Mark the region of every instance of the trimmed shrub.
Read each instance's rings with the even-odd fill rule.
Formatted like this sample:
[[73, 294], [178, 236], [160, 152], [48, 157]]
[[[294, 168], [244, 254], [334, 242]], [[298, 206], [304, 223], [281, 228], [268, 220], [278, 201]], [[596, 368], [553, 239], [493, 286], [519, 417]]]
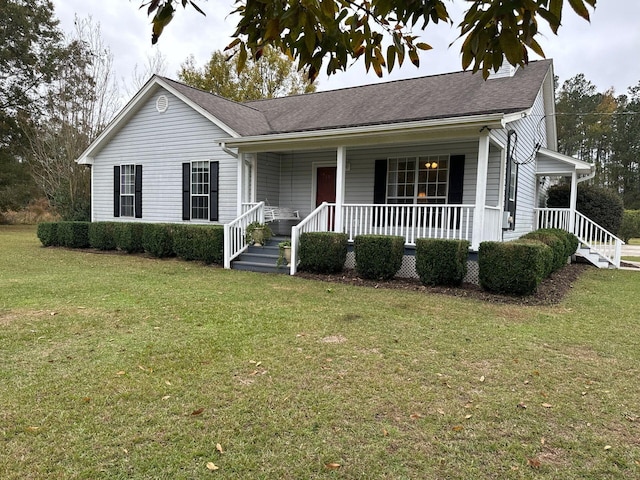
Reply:
[[546, 230], [536, 230], [538, 231], [531, 232], [521, 237], [522, 240], [536, 240], [541, 242], [550, 247], [552, 251], [552, 256], [550, 262], [548, 263], [546, 275], [558, 270], [566, 264], [567, 258], [567, 246], [565, 242], [565, 236], [560, 237], [560, 234]]
[[631, 238], [640, 238], [640, 210], [625, 210], [623, 216], [622, 223], [618, 234], [622, 240], [628, 243]]
[[[618, 194], [610, 190], [588, 185], [582, 183], [578, 185], [577, 196], [577, 203], [576, 207], [578, 211], [613, 234], [617, 234], [622, 222], [624, 210], [622, 201]], [[568, 208], [570, 196], [570, 185], [559, 185], [550, 187], [548, 191], [547, 206], [550, 208]]]
[[470, 242], [463, 240], [435, 239], [420, 238], [416, 240], [416, 271], [422, 284], [434, 286], [438, 285], [457, 286], [461, 284], [466, 274], [468, 254]]
[[223, 260], [224, 234], [224, 228], [220, 226], [188, 225], [175, 225], [173, 231], [173, 248], [176, 255], [185, 260], [192, 260], [201, 261], [207, 264], [215, 263], [221, 264]]
[[368, 234], [355, 236], [354, 245], [356, 268], [357, 273], [364, 278], [375, 280], [387, 280], [393, 278], [401, 267], [404, 253], [404, 237], [400, 236], [378, 235], [372, 235]]
[[114, 223], [114, 236], [115, 244], [117, 249], [129, 253], [140, 253], [144, 251], [142, 242], [144, 226], [146, 224], [134, 222], [119, 223]]
[[520, 295], [527, 295], [535, 292], [547, 269], [552, 257], [551, 248], [539, 241], [529, 240], [530, 241], [496, 242], [481, 242], [479, 250], [479, 277], [480, 285], [485, 289], [493, 292]]
[[348, 240], [347, 234], [327, 232], [309, 232], [300, 234], [299, 255], [300, 260], [299, 269], [317, 273], [336, 273], [343, 270], [346, 259]]
[[91, 247], [100, 250], [116, 250], [115, 234], [115, 224], [112, 222], [94, 222], [89, 225], [88, 235], [89, 241]]
[[159, 258], [169, 257], [174, 255], [172, 233], [174, 226], [169, 224], [144, 224], [142, 238], [142, 244], [144, 251], [153, 256]]
[[90, 247], [88, 234], [90, 222], [62, 221], [58, 223], [57, 232], [59, 245], [68, 248], [86, 248]]
[[38, 224], [37, 231], [37, 235], [39, 239], [44, 247], [53, 246], [59, 246], [57, 231], [58, 223], [56, 222], [44, 222]]

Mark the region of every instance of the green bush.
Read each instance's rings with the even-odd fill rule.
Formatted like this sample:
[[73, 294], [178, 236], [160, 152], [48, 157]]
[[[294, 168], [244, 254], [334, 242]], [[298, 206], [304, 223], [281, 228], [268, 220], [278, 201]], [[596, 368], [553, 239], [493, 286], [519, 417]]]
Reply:
[[192, 260], [201, 261], [208, 264], [213, 263], [222, 264], [223, 258], [224, 236], [224, 230], [222, 226], [184, 225], [175, 225], [173, 231], [173, 246], [175, 254], [179, 257], [185, 260]]
[[530, 241], [497, 242], [481, 242], [478, 255], [480, 285], [485, 289], [493, 292], [520, 295], [526, 295], [534, 293], [544, 276], [552, 257], [551, 248], [539, 241], [529, 240]]
[[90, 247], [100, 250], [116, 250], [115, 234], [115, 223], [111, 222], [94, 222], [89, 225], [88, 235]]
[[547, 266], [547, 271], [545, 276], [560, 269], [567, 264], [567, 246], [564, 234], [561, 238], [559, 233], [546, 230], [536, 230], [538, 231], [531, 232], [521, 237], [522, 240], [536, 240], [541, 242], [550, 247], [552, 252], [551, 258]]
[[163, 258], [173, 256], [175, 253], [173, 249], [173, 235], [172, 235], [174, 226], [169, 224], [144, 224], [142, 239], [142, 244], [144, 251], [153, 256], [159, 258]]
[[[581, 213], [613, 234], [617, 234], [622, 222], [624, 210], [622, 200], [618, 194], [610, 190], [588, 185], [582, 183], [578, 185], [576, 209]], [[550, 208], [568, 208], [570, 203], [570, 185], [559, 185], [550, 187], [548, 191], [547, 206]]]
[[39, 239], [44, 247], [53, 246], [59, 246], [57, 231], [58, 223], [56, 222], [43, 222], [38, 224], [37, 231], [37, 235]]
[[623, 216], [622, 223], [618, 234], [622, 240], [628, 243], [631, 238], [640, 238], [640, 210], [625, 210]]
[[404, 237], [400, 236], [378, 235], [359, 235], [355, 237], [354, 246], [356, 269], [357, 273], [363, 278], [377, 280], [387, 280], [393, 278], [401, 267], [404, 253]]
[[61, 246], [69, 248], [86, 248], [90, 247], [88, 234], [90, 222], [62, 221], [58, 223], [57, 232], [59, 244]]
[[343, 270], [346, 259], [348, 240], [347, 234], [327, 232], [309, 232], [300, 234], [299, 255], [300, 262], [299, 269], [318, 273], [335, 273]]
[[433, 239], [421, 238], [416, 240], [416, 271], [423, 285], [446, 285], [455, 286], [461, 284], [466, 274], [468, 254], [470, 242], [463, 240]]
[[114, 224], [114, 236], [115, 244], [117, 249], [129, 253], [140, 253], [144, 251], [143, 243], [142, 242], [144, 227], [145, 224], [136, 222], [119, 222]]

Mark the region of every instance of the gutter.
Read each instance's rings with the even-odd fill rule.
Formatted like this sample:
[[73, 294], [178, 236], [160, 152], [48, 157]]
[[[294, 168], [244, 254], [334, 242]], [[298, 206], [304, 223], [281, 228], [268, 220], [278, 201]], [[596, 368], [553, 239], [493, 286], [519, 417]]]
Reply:
[[226, 138], [217, 140], [219, 144], [238, 148], [256, 146], [264, 147], [284, 143], [297, 143], [318, 140], [328, 142], [332, 140], [337, 142], [352, 139], [366, 139], [370, 137], [378, 138], [382, 135], [414, 134], [423, 131], [430, 131], [449, 130], [453, 128], [479, 128], [486, 127], [498, 129], [504, 128], [504, 117], [502, 113], [448, 119], [444, 123], [442, 119], [434, 119], [394, 124], [386, 124], [296, 132], [279, 133], [235, 138]]

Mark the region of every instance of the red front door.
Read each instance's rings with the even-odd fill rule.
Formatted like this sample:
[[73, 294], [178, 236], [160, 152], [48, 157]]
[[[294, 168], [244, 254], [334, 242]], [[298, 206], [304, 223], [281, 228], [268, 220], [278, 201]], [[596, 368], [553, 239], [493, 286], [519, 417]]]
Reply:
[[[336, 197], [336, 167], [317, 167], [316, 194], [316, 207], [324, 202], [331, 203], [335, 203]], [[334, 225], [334, 219], [335, 207], [331, 207], [328, 223], [328, 229], [332, 232]]]
[[336, 167], [319, 167], [317, 170], [316, 199], [316, 207], [320, 205], [322, 202], [335, 203], [336, 195]]

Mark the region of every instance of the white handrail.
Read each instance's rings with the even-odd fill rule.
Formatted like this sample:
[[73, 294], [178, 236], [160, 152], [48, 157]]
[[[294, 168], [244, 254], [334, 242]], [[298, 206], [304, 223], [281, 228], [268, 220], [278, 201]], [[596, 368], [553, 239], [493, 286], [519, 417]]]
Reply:
[[577, 237], [580, 242], [606, 259], [616, 267], [620, 267], [621, 248], [624, 243], [620, 238], [603, 228], [581, 213], [576, 211], [574, 218], [574, 228], [570, 230], [571, 210], [566, 208], [537, 208], [536, 223], [535, 225], [536, 229], [545, 228], [556, 228], [571, 232]]
[[356, 236], [364, 234], [393, 235], [403, 236], [407, 245], [415, 245], [416, 239], [425, 237], [432, 238], [471, 240], [473, 221], [475, 205], [447, 204], [344, 204], [343, 209], [343, 232], [348, 235], [349, 241], [353, 241]]
[[297, 267], [300, 233], [312, 232], [333, 231], [333, 227], [335, 223], [335, 204], [331, 204], [324, 202], [319, 206], [304, 219], [296, 225], [292, 227], [291, 234], [291, 252], [290, 275], [296, 275]]
[[251, 223], [255, 222], [264, 223], [264, 202], [259, 202], [253, 206], [244, 213], [229, 223], [224, 225], [224, 269], [231, 269], [231, 261], [248, 248], [246, 241], [246, 227]]

